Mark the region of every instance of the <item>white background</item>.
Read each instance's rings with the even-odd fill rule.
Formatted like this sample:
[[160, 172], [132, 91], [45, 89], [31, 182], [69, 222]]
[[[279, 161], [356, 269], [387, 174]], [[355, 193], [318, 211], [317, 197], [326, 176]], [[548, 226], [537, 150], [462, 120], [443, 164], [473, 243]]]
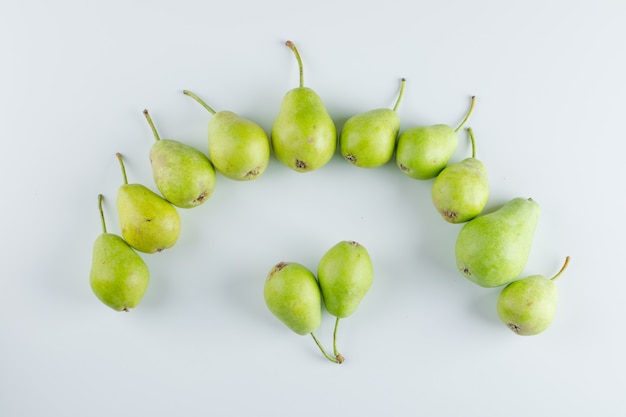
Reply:
[[[297, 415], [484, 416], [625, 415], [625, 303], [623, 213], [626, 206], [623, 179], [626, 11], [621, 1], [477, 2], [329, 1], [110, 1], [104, 2], [8, 0], [0, 5], [0, 135], [2, 139], [2, 269], [0, 293], [0, 416], [198, 416]], [[353, 114], [394, 104], [401, 76], [407, 78], [406, 93], [398, 111], [404, 128], [441, 122], [455, 126], [466, 111], [471, 94], [478, 98], [470, 124], [476, 135], [478, 156], [489, 169], [491, 193], [487, 211], [517, 196], [531, 197], [541, 204], [542, 213], [525, 274], [554, 275], [569, 254], [571, 267], [557, 280], [560, 297], [556, 319], [545, 333], [532, 337], [518, 337], [500, 323], [494, 307], [500, 289], [483, 289], [464, 279], [454, 266], [454, 241], [461, 226], [445, 223], [430, 202], [430, 182], [405, 177], [393, 162], [371, 171], [353, 167], [338, 155], [321, 170], [301, 175], [273, 160], [260, 179], [242, 184], [218, 175], [215, 193], [202, 207], [181, 211], [182, 233], [176, 246], [156, 255], [142, 255], [151, 270], [151, 284], [139, 307], [127, 314], [115, 312], [97, 301], [88, 284], [92, 245], [101, 230], [96, 197], [102, 192], [109, 231], [120, 233], [114, 199], [122, 178], [114, 152], [124, 153], [129, 179], [155, 189], [147, 155], [154, 139], [141, 111], [149, 109], [162, 137], [178, 139], [206, 152], [208, 113], [181, 91], [190, 88], [218, 110], [229, 109], [256, 121], [269, 131], [284, 94], [299, 82], [294, 54], [283, 44], [288, 38], [297, 44], [305, 64], [305, 84], [318, 92], [339, 127]], [[347, 361], [339, 366], [324, 359], [310, 337], [295, 335], [267, 311], [262, 294], [266, 273], [279, 261], [296, 261], [314, 270], [323, 253], [340, 240], [357, 240], [369, 250], [375, 266], [375, 283], [355, 314], [341, 322], [338, 344]], [[333, 318], [325, 313], [317, 336], [331, 350]], [[463, 133], [453, 162], [469, 155], [469, 142]]]

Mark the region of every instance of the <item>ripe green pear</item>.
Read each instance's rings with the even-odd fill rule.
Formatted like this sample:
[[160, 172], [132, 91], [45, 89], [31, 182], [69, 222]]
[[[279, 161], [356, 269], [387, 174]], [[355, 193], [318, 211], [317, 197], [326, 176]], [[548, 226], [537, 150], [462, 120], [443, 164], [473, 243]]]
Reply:
[[341, 241], [328, 250], [321, 259], [318, 266], [318, 278], [325, 306], [329, 313], [338, 318], [344, 318], [353, 314], [373, 283], [373, 268], [371, 258], [365, 247], [354, 241]]
[[470, 107], [464, 119], [458, 127], [454, 129], [448, 125], [440, 124], [428, 126], [419, 126], [408, 128], [399, 135], [396, 151], [396, 162], [401, 171], [411, 178], [424, 180], [434, 178], [445, 168], [458, 146], [458, 132], [468, 120], [474, 108], [475, 97], [472, 97]]
[[514, 198], [495, 211], [475, 218], [466, 223], [460, 231], [457, 237], [455, 251], [457, 267], [462, 274], [471, 281], [483, 287], [495, 287], [507, 284], [517, 278], [524, 268], [527, 262], [540, 213], [540, 207], [534, 200], [523, 198]]
[[153, 132], [156, 141], [150, 151], [150, 158], [154, 180], [157, 187], [165, 199], [176, 206], [183, 208], [193, 208], [205, 202], [213, 193], [215, 186], [215, 169], [207, 156], [193, 147], [175, 140], [161, 139], [147, 110], [144, 110], [144, 114]]
[[512, 282], [502, 289], [497, 302], [497, 312], [502, 322], [517, 335], [536, 335], [547, 329], [553, 321], [556, 312], [558, 293], [554, 280], [565, 270], [569, 262], [568, 256], [562, 268], [554, 277], [550, 278], [540, 275], [529, 276]]
[[345, 159], [358, 167], [371, 168], [382, 166], [390, 160], [394, 151], [400, 127], [400, 118], [396, 112], [402, 97], [405, 86], [405, 79], [402, 78], [399, 96], [393, 109], [377, 109], [358, 114], [348, 119], [344, 125], [339, 138], [340, 150]]
[[267, 307], [277, 318], [293, 331], [300, 335], [310, 334], [320, 326], [321, 320], [321, 294], [319, 286], [314, 274], [303, 265], [292, 262], [280, 262], [273, 267], [266, 278], [264, 289], [264, 296]]
[[139, 184], [128, 184], [122, 155], [118, 153], [117, 155], [122, 169], [124, 184], [118, 189], [117, 204], [118, 215], [123, 238], [131, 246], [137, 250], [147, 253], [155, 253], [171, 247], [175, 244], [179, 236], [181, 226], [179, 214], [172, 204], [143, 185]]
[[270, 144], [268, 136], [262, 127], [253, 121], [226, 110], [217, 112], [196, 95], [185, 89], [183, 93], [194, 99], [209, 111], [212, 115], [208, 125], [208, 149], [209, 157], [217, 171], [228, 178], [239, 181], [246, 181], [258, 178], [266, 169], [269, 163], [270, 155]]
[[306, 172], [315, 170], [327, 164], [335, 153], [337, 144], [337, 134], [335, 125], [318, 94], [313, 90], [304, 86], [302, 61], [298, 51], [292, 41], [287, 41], [286, 45], [292, 49], [298, 61], [300, 72], [300, 86], [288, 91], [283, 100], [279, 112], [272, 126], [271, 135], [271, 142], [276, 158], [285, 165], [299, 172]]
[[445, 220], [451, 223], [462, 223], [473, 219], [482, 212], [487, 203], [489, 195], [489, 188], [487, 170], [483, 163], [475, 158], [475, 142], [472, 128], [467, 128], [472, 144], [472, 156], [462, 161], [448, 166], [441, 171], [434, 181], [431, 190], [431, 198], [436, 209]]
[[99, 194], [99, 206], [103, 231], [98, 237], [94, 243], [91, 269], [90, 274], [90, 285], [95, 295], [107, 306], [117, 311], [128, 311], [139, 304], [147, 288], [149, 281], [149, 270], [142, 258], [119, 236], [111, 233], [107, 233], [102, 204], [103, 197]]

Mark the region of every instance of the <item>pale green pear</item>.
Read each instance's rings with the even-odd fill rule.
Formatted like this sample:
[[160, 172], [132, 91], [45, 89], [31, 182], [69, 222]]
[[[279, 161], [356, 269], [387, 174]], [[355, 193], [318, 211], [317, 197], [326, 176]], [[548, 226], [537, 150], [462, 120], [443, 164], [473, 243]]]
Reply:
[[310, 334], [320, 326], [321, 320], [321, 294], [319, 286], [313, 273], [303, 265], [293, 262], [280, 262], [273, 267], [267, 276], [264, 287], [264, 296], [267, 307], [277, 318], [293, 331], [300, 335]]
[[98, 195], [98, 201], [103, 231], [94, 243], [91, 269], [90, 274], [90, 285], [95, 295], [107, 306], [117, 311], [128, 311], [139, 304], [148, 286], [149, 280], [149, 269], [143, 260], [120, 236], [107, 232], [102, 205], [102, 195]]
[[419, 126], [408, 128], [399, 135], [396, 151], [396, 162], [401, 171], [411, 178], [424, 180], [434, 178], [445, 168], [458, 146], [458, 132], [468, 120], [474, 108], [475, 97], [472, 97], [470, 107], [464, 119], [456, 129], [444, 124], [439, 124], [428, 126]]
[[287, 92], [283, 100], [279, 112], [273, 124], [271, 132], [271, 142], [276, 158], [285, 165], [299, 172], [306, 172], [315, 170], [323, 166], [330, 161], [336, 151], [337, 141], [337, 134], [335, 125], [318, 94], [313, 90], [304, 86], [302, 61], [297, 49], [291, 41], [287, 41], [286, 45], [292, 49], [298, 61], [300, 72], [300, 86]]
[[184, 89], [183, 93], [194, 99], [213, 115], [208, 124], [208, 149], [209, 157], [217, 171], [228, 178], [239, 181], [244, 181], [256, 179], [265, 171], [269, 163], [270, 155], [270, 144], [268, 136], [262, 127], [253, 121], [226, 110], [217, 112], [205, 102], [192, 92]]
[[555, 316], [558, 298], [558, 292], [554, 280], [560, 276], [569, 263], [569, 257], [567, 257], [561, 269], [554, 277], [550, 278], [540, 275], [529, 276], [512, 282], [502, 289], [497, 302], [497, 312], [502, 322], [517, 335], [536, 335], [547, 329], [553, 321]]
[[475, 141], [472, 129], [467, 128], [472, 144], [472, 156], [454, 164], [449, 165], [435, 178], [431, 190], [431, 198], [436, 209], [445, 220], [451, 223], [461, 223], [471, 220], [482, 212], [487, 203], [489, 195], [489, 188], [487, 170], [483, 163], [476, 158]]
[[167, 139], [161, 139], [147, 110], [144, 110], [144, 114], [152, 130], [156, 141], [153, 145], [150, 152], [150, 158], [154, 180], [157, 187], [165, 199], [177, 206], [183, 208], [193, 208], [205, 202], [213, 193], [215, 186], [215, 169], [206, 155], [193, 147], [175, 140]]
[[318, 266], [318, 278], [325, 306], [329, 313], [338, 318], [344, 318], [352, 315], [373, 284], [373, 265], [369, 254], [365, 247], [354, 241], [341, 241], [328, 250], [321, 259]]
[[384, 165], [392, 158], [400, 126], [400, 118], [396, 112], [402, 97], [405, 86], [405, 79], [402, 77], [399, 95], [393, 109], [375, 109], [353, 116], [346, 121], [340, 135], [339, 142], [341, 154], [346, 160], [359, 167], [372, 168]]
[[535, 231], [540, 215], [540, 207], [534, 200], [525, 198], [514, 198], [495, 211], [475, 218], [466, 223], [460, 231], [457, 237], [455, 251], [457, 268], [466, 278], [483, 287], [495, 287], [508, 284], [519, 276], [525, 267], [529, 256]]
[[179, 237], [181, 225], [179, 215], [176, 209], [171, 203], [141, 184], [128, 184], [126, 173], [121, 154], [117, 154], [122, 169], [124, 184], [118, 189], [117, 200], [118, 215], [123, 238], [131, 246], [137, 250], [147, 253], [159, 252], [173, 246]]

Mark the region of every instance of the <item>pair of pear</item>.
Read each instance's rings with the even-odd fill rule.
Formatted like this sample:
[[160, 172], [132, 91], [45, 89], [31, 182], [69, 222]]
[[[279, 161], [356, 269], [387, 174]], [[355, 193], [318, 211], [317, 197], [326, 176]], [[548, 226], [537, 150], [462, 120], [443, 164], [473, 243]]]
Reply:
[[[373, 269], [371, 259], [365, 247], [354, 241], [342, 241], [330, 248], [321, 259], [318, 266], [317, 277], [305, 266], [292, 262], [280, 262], [271, 269], [265, 281], [264, 296], [268, 309], [291, 330], [300, 335], [310, 334], [326, 358], [340, 364], [344, 359], [337, 349], [336, 338], [339, 319], [352, 315], [372, 285], [373, 279]], [[330, 356], [318, 341], [314, 333], [321, 324], [322, 300], [328, 312], [336, 317], [335, 330], [333, 339], [334, 357]]]

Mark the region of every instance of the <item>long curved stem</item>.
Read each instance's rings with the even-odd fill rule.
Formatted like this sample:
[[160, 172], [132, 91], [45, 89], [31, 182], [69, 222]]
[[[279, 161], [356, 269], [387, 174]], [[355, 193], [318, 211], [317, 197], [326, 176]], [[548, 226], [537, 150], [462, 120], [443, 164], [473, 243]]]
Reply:
[[124, 184], [128, 184], [126, 170], [123, 161], [121, 153], [116, 153], [116, 155], [119, 161], [121, 168], [123, 176]]
[[292, 41], [288, 40], [285, 44], [287, 46], [292, 50], [295, 55], [298, 62], [299, 70], [299, 87], [304, 87], [304, 82], [303, 65], [300, 54], [299, 53], [295, 45]]
[[393, 111], [396, 111], [400, 103], [404, 93], [406, 81], [405, 77], [401, 79], [401, 84], [399, 94], [395, 104], [393, 108]]
[[552, 276], [551, 280], [554, 280], [558, 278], [563, 272], [567, 267], [569, 263], [570, 258], [571, 257], [567, 256], [563, 265], [559, 272], [553, 277]]
[[342, 363], [336, 358], [334, 358], [328, 354], [319, 341], [313, 332], [310, 333], [315, 342], [325, 357], [332, 362], [337, 363]]
[[457, 132], [462, 128], [469, 119], [473, 111], [475, 104], [476, 99], [475, 96], [472, 96], [470, 106], [463, 120], [455, 130]]
[[154, 136], [157, 141], [161, 140], [157, 130], [149, 113], [147, 109], [145, 109], [144, 108], [143, 113], [148, 122], [150, 126]]
[[337, 343], [337, 332], [340, 319], [341, 318], [337, 317], [335, 323], [335, 325], [333, 335], [333, 344], [334, 354], [338, 362], [341, 363], [344, 361], [344, 357], [338, 352]]
[[470, 138], [472, 147], [472, 152], [471, 157], [474, 158], [475, 158], [476, 154], [475, 144], [475, 140], [472, 128], [470, 127], [469, 126], [466, 130]]
[[188, 90], [183, 90], [183, 94], [184, 94], [192, 98], [200, 104], [212, 114], [214, 114], [217, 112], [212, 108], [209, 105], [196, 95]]
[[98, 196], [98, 205], [100, 214], [103, 233], [107, 233], [107, 231], [105, 219], [102, 206], [103, 196], [104, 195], [100, 194]]

